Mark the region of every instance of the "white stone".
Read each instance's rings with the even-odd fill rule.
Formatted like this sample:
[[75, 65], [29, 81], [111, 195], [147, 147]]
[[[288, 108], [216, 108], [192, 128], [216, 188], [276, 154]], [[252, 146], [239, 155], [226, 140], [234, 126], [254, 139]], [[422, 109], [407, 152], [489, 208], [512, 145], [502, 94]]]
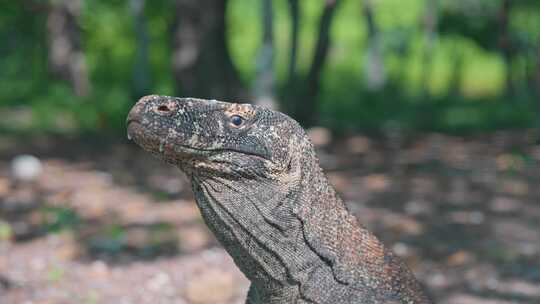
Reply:
[[12, 161], [11, 166], [11, 174], [14, 179], [19, 181], [28, 182], [34, 181], [39, 178], [42, 172], [43, 168], [41, 161], [37, 157], [30, 155], [20, 155], [15, 157]]

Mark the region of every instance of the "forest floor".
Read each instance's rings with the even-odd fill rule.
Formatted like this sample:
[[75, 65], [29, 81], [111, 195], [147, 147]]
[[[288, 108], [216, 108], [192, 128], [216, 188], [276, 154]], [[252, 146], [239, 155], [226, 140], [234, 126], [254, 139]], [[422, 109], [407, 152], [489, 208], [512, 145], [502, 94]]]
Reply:
[[[12, 137], [0, 137], [0, 303], [86, 303], [244, 303], [248, 283], [205, 226], [196, 207], [187, 179], [176, 169], [160, 163], [131, 143], [102, 143], [77, 139], [54, 139], [18, 140]], [[411, 139], [394, 138], [390, 140], [353, 136], [337, 139], [319, 149], [320, 158], [330, 180], [359, 220], [405, 260], [437, 302], [445, 304], [481, 304], [540, 303], [540, 146], [533, 131], [499, 133], [465, 138], [436, 134], [428, 134]], [[15, 184], [10, 177], [10, 159], [19, 154], [33, 154], [42, 160], [43, 172], [33, 184]]]

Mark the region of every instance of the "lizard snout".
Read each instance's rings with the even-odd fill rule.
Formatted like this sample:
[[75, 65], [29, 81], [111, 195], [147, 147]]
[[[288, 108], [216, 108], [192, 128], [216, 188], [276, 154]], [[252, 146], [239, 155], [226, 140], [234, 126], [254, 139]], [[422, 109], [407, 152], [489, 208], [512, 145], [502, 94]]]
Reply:
[[144, 105], [140, 102], [139, 102], [130, 110], [126, 119], [126, 124], [129, 125], [130, 123], [135, 121], [136, 122], [140, 121], [140, 117], [142, 116], [144, 108]]
[[133, 107], [130, 111], [128, 115], [126, 120], [127, 124], [133, 121], [140, 122], [142, 117], [148, 113], [152, 113], [152, 112], [161, 116], [168, 116], [173, 114], [177, 108], [176, 104], [173, 100], [167, 99], [157, 95], [150, 95], [141, 98]]

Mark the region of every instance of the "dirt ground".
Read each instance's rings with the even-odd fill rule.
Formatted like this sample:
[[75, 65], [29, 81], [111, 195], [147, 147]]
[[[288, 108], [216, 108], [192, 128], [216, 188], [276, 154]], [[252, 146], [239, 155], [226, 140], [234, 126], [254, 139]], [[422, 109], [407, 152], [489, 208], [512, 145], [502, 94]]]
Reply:
[[[26, 140], [0, 136], [0, 303], [177, 303], [242, 303], [249, 284], [204, 225], [194, 202], [188, 182], [179, 170], [160, 163], [131, 143], [73, 139], [44, 139]], [[321, 162], [333, 184], [362, 224], [370, 229], [407, 262], [438, 304], [481, 304], [540, 303], [540, 147], [537, 134], [523, 131], [499, 133], [467, 138], [430, 134], [411, 139], [390, 136], [386, 139], [375, 139], [356, 135], [334, 140], [319, 149]], [[33, 154], [42, 160], [43, 172], [34, 183], [16, 183], [10, 176], [11, 159], [18, 154]]]

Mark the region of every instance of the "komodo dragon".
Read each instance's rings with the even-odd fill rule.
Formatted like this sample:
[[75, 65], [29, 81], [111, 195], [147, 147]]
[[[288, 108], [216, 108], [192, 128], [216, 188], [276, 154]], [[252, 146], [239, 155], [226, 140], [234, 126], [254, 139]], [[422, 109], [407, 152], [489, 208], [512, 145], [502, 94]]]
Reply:
[[282, 113], [257, 106], [191, 98], [180, 98], [154, 95], [143, 97], [131, 110], [127, 119], [128, 136], [143, 148], [163, 160], [180, 168], [190, 179], [198, 206], [206, 223], [243, 273], [251, 282], [246, 303], [318, 303], [430, 303], [409, 269], [373, 235], [358, 224], [357, 219], [351, 215], [323, 173], [313, 147], [305, 132], [296, 121]]

